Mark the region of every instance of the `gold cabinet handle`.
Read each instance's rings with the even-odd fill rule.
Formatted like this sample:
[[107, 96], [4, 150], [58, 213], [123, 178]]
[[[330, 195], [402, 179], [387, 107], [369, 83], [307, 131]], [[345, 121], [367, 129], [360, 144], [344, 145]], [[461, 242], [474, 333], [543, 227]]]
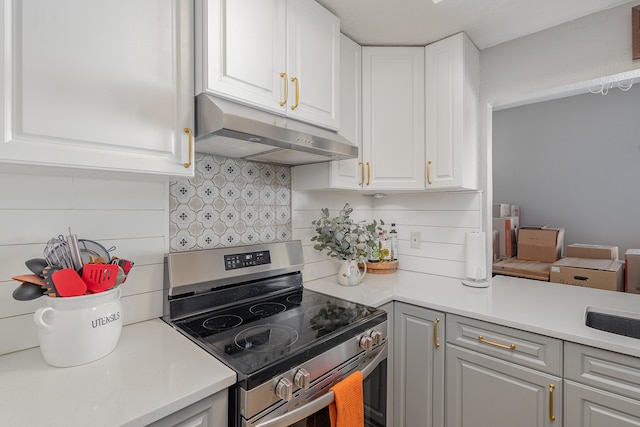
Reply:
[[434, 336], [434, 347], [439, 349], [440, 345], [437, 335], [437, 328], [440, 321], [439, 317], [438, 319], [437, 317], [434, 322], [434, 332], [433, 330]]
[[478, 335], [478, 340], [483, 343], [487, 344], [501, 348], [510, 350], [514, 350], [516, 347], [515, 343], [508, 346], [503, 344], [498, 343], [487, 340], [481, 335]]
[[358, 164], [361, 168], [361, 179], [359, 183], [358, 182], [358, 186], [361, 186], [364, 182], [364, 175], [365, 171], [364, 170], [364, 163], [362, 162], [358, 162]]
[[369, 162], [366, 162], [367, 170], [367, 180], [366, 185], [368, 186], [370, 185], [371, 175], [371, 166]]
[[286, 73], [280, 73], [280, 77], [284, 79], [284, 100], [279, 103], [281, 105], [279, 106], [283, 106], [287, 103], [288, 99], [288, 77]]
[[191, 129], [189, 128], [184, 128], [183, 131], [188, 134], [188, 142], [189, 148], [188, 146], [189, 154], [189, 159], [188, 163], [184, 163], [183, 165], [185, 168], [189, 168], [192, 165], [193, 161], [193, 133]]
[[292, 79], [291, 77], [291, 82], [295, 83], [295, 103], [292, 107], [291, 105], [291, 110], [295, 110], [298, 107], [299, 103], [299, 81], [297, 77], [293, 77]]
[[427, 172], [426, 174], [427, 182], [430, 186], [432, 183], [430, 176], [430, 170], [432, 162], [430, 161], [428, 161], [427, 164]]
[[555, 421], [555, 419], [553, 407], [553, 393], [555, 388], [555, 384], [549, 384], [549, 416], [551, 421]]

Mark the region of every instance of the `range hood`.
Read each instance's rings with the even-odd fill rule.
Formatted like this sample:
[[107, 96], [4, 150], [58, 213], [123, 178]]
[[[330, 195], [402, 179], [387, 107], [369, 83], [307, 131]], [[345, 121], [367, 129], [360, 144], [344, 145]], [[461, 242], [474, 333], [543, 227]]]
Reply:
[[317, 163], [358, 157], [358, 148], [338, 133], [259, 110], [207, 94], [196, 95], [195, 151], [227, 157], [238, 158], [259, 162], [288, 165], [296, 165]]

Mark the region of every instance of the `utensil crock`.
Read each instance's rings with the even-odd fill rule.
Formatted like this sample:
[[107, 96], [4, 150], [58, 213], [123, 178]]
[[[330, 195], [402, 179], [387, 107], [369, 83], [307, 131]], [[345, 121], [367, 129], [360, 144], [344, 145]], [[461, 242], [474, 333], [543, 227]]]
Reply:
[[45, 360], [49, 365], [57, 367], [67, 367], [85, 364], [99, 359], [109, 354], [117, 347], [122, 327], [122, 317], [121, 288], [117, 287], [104, 292], [80, 296], [61, 298], [45, 297], [47, 306], [39, 308], [34, 314], [34, 320], [38, 328], [38, 334], [41, 352]]

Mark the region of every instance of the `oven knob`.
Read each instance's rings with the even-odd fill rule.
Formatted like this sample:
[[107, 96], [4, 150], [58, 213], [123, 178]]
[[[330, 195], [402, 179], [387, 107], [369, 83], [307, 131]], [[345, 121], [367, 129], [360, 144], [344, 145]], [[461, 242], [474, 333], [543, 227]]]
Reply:
[[371, 351], [373, 346], [373, 339], [369, 336], [362, 336], [360, 339], [359, 343], [359, 347], [364, 350], [369, 351]]
[[309, 388], [310, 384], [311, 376], [309, 372], [302, 368], [295, 373], [294, 378], [294, 384], [299, 387], [305, 390]]
[[290, 401], [292, 399], [293, 385], [290, 380], [285, 378], [281, 378], [278, 382], [275, 389], [275, 394], [280, 398], [286, 401]]
[[370, 333], [370, 337], [372, 338], [373, 342], [373, 343], [378, 345], [382, 343], [383, 341], [383, 334], [379, 331], [375, 331], [375, 330]]

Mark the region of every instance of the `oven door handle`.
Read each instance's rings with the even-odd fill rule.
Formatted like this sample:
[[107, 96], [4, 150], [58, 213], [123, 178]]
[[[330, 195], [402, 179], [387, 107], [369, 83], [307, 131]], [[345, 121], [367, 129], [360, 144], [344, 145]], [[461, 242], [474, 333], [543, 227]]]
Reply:
[[[253, 427], [287, 427], [317, 412], [333, 403], [335, 399], [334, 391], [330, 391], [309, 403], [301, 407], [272, 419], [256, 425]], [[363, 379], [366, 378], [375, 370], [379, 363], [387, 357], [386, 342], [377, 354], [367, 366], [362, 369]]]

